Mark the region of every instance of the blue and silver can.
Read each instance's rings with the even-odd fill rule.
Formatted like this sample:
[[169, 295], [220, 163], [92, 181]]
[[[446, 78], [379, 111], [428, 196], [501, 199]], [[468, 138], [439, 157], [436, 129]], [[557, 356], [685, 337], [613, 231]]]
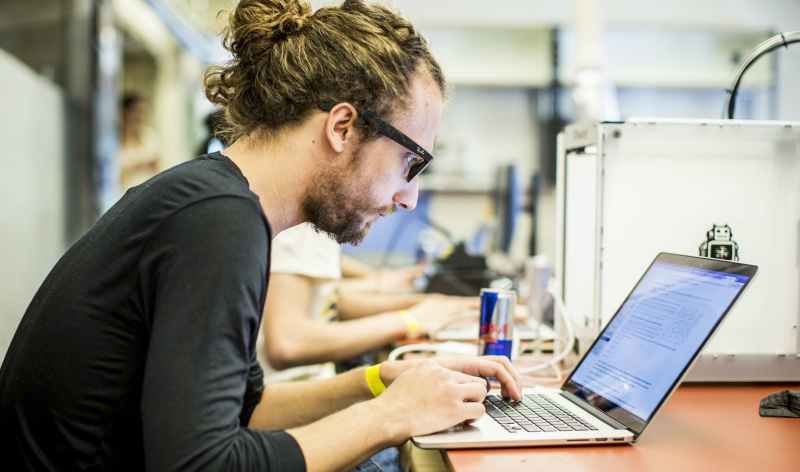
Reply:
[[515, 290], [502, 290], [485, 288], [480, 291], [481, 304], [480, 315], [479, 355], [503, 355], [511, 359], [514, 329], [514, 322], [515, 308], [517, 296]]

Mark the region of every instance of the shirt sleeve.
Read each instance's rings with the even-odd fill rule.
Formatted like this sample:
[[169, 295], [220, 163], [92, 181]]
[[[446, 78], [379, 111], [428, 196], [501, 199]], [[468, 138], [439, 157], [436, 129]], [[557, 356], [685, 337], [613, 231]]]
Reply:
[[327, 235], [319, 233], [308, 222], [284, 230], [276, 236], [272, 243], [272, 254], [271, 273], [277, 273], [299, 275], [315, 279], [328, 280], [337, 280], [341, 278], [341, 246]]
[[149, 344], [144, 373], [141, 406], [145, 458], [147, 470], [169, 471], [173, 470], [304, 471], [305, 463], [301, 450], [294, 439], [283, 431], [264, 432], [247, 428], [246, 423], [261, 396], [260, 368], [254, 364], [255, 343], [266, 293], [269, 255], [269, 230], [263, 214], [254, 201], [238, 197], [216, 197], [194, 204], [179, 211], [164, 222], [147, 245], [141, 258], [140, 281], [149, 317]]

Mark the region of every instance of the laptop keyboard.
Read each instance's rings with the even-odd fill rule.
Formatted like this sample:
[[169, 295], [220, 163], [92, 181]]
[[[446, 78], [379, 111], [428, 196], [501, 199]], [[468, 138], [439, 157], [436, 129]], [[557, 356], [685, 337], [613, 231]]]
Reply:
[[535, 394], [524, 395], [521, 401], [506, 401], [497, 395], [487, 395], [483, 403], [488, 415], [508, 431], [513, 433], [522, 431], [533, 432], [582, 431], [593, 431], [598, 429], [585, 420], [564, 409], [543, 395]]

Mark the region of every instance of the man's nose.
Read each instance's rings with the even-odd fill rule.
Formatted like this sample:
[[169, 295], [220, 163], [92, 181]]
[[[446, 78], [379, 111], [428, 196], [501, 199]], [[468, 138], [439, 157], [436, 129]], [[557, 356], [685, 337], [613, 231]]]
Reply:
[[412, 210], [416, 207], [418, 198], [418, 178], [414, 177], [411, 181], [406, 183], [399, 191], [395, 193], [393, 200], [398, 206], [406, 210]]

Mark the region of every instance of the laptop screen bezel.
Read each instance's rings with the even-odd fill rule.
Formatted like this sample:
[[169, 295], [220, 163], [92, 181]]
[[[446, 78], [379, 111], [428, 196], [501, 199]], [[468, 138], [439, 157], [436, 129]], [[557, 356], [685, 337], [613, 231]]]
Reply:
[[589, 348], [560, 388], [564, 391], [579, 398], [599, 412], [619, 422], [638, 437], [661, 408], [688, 371], [694, 361], [745, 290], [753, 280], [758, 268], [753, 265], [724, 260], [667, 253], [660, 253], [653, 261], [619, 307], [611, 320], [615, 317], [656, 263], [661, 262], [727, 274], [738, 275], [748, 277], [745, 282], [717, 322], [692, 356], [690, 360], [677, 377], [661, 400], [647, 418], [640, 418], [628, 410], [614, 403], [597, 392], [592, 391], [574, 381], [573, 377], [609, 326], [611, 321], [605, 325]]

